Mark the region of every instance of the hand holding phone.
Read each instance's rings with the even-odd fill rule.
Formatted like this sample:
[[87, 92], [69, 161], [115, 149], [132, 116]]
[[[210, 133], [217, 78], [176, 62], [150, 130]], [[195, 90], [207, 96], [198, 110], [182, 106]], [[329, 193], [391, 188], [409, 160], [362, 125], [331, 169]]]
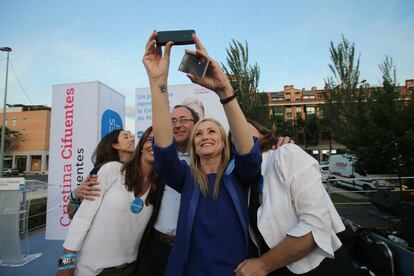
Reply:
[[189, 73], [196, 77], [200, 78], [204, 78], [205, 75], [209, 64], [209, 60], [205, 59], [204, 60], [201, 58], [197, 56], [189, 54], [185, 54], [179, 67], [178, 70], [185, 73]]
[[157, 32], [157, 45], [164, 46], [170, 41], [174, 41], [174, 45], [181, 45], [194, 44], [194, 42], [192, 38], [192, 35], [196, 32], [193, 30], [178, 30], [176, 31], [163, 31]]

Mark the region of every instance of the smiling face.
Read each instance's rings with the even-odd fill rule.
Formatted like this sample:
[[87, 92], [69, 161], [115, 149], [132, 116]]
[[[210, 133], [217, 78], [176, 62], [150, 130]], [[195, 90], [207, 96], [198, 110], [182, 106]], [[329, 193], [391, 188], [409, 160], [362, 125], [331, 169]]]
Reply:
[[220, 128], [215, 122], [207, 120], [200, 123], [194, 133], [194, 142], [195, 152], [201, 159], [205, 157], [210, 157], [221, 156], [224, 148], [224, 138], [221, 132]]
[[143, 145], [142, 150], [141, 160], [145, 162], [154, 162], [154, 158], [153, 153], [152, 146], [153, 132], [151, 131], [145, 139], [145, 141]]
[[171, 114], [171, 118], [173, 126], [173, 132], [174, 138], [178, 146], [181, 147], [186, 148], [188, 143], [191, 131], [193, 129], [195, 122], [194, 124], [194, 119], [190, 111], [186, 108], [182, 107], [179, 107], [174, 109], [174, 110]]
[[118, 136], [117, 143], [113, 144], [113, 147], [117, 149], [119, 152], [121, 156], [122, 153], [126, 153], [130, 154], [134, 152], [135, 148], [135, 143], [133, 135], [128, 131], [126, 131], [122, 130], [119, 134]]

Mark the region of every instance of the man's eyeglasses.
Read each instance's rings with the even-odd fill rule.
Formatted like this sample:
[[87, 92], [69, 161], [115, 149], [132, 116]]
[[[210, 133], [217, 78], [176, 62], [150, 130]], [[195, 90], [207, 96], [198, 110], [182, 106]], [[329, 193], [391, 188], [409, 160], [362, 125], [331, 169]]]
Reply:
[[190, 118], [184, 117], [182, 117], [178, 119], [174, 118], [173, 119], [172, 117], [171, 122], [174, 127], [177, 123], [178, 121], [181, 124], [186, 124], [190, 122], [193, 122], [194, 120]]

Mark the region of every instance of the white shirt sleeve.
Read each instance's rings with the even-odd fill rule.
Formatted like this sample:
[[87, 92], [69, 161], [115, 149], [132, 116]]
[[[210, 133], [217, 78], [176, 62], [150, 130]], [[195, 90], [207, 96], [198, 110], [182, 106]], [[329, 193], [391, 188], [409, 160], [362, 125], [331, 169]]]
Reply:
[[92, 201], [88, 200], [83, 200], [71, 223], [70, 227], [63, 246], [66, 250], [67, 249], [74, 251], [79, 251], [81, 248], [84, 240], [86, 236], [94, 218], [101, 204], [104, 195], [108, 191], [116, 177], [120, 172], [122, 164], [118, 162], [110, 162], [103, 165], [100, 169], [97, 175], [98, 175], [99, 186], [101, 190], [100, 196], [95, 198], [96, 199]]
[[318, 162], [312, 157], [295, 145], [282, 146], [282, 162], [275, 164], [281, 171], [284, 176], [287, 187], [290, 191], [292, 199], [299, 221], [287, 234], [294, 237], [301, 237], [312, 231], [314, 240], [319, 248], [328, 256], [334, 258], [334, 251], [331, 236], [333, 231], [333, 227], [329, 208], [327, 204], [326, 192], [321, 180]]

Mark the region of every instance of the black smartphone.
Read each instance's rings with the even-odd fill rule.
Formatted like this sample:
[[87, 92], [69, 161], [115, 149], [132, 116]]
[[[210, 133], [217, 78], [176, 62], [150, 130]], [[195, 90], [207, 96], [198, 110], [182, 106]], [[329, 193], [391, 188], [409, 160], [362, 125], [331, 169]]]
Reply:
[[179, 67], [178, 70], [185, 73], [190, 73], [195, 76], [199, 78], [204, 78], [205, 75], [209, 64], [209, 60], [203, 60], [199, 57], [194, 55], [186, 54], [185, 54]]
[[194, 42], [192, 38], [192, 34], [196, 33], [195, 32], [194, 30], [177, 30], [175, 31], [161, 31], [157, 32], [157, 45], [163, 46], [167, 44], [169, 41], [173, 41], [175, 46], [176, 45], [181, 45], [194, 44]]

